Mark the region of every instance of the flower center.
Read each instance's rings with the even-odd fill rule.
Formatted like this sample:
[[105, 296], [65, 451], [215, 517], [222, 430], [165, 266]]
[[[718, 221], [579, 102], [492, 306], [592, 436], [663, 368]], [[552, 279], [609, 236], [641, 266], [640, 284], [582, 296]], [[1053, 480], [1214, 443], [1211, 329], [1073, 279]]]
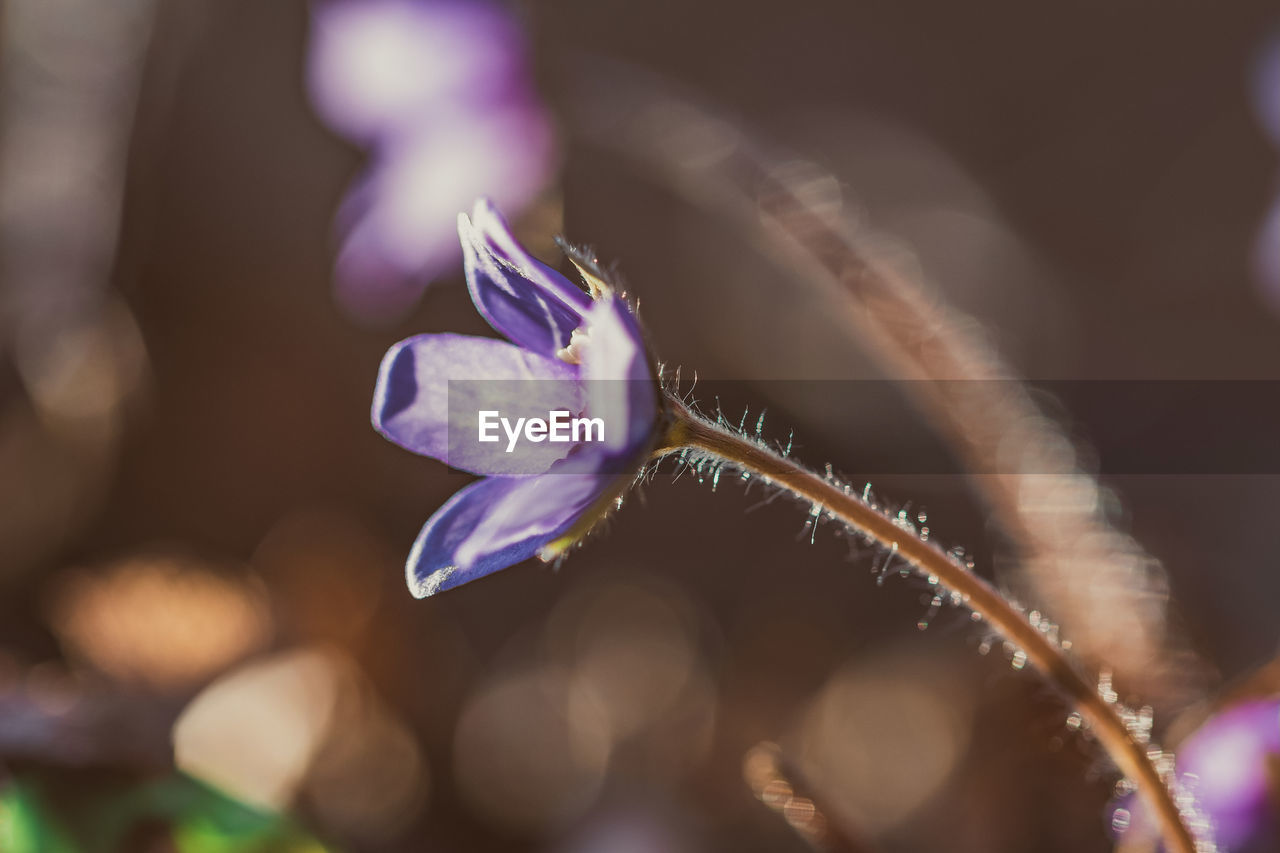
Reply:
[[585, 349], [589, 342], [589, 333], [580, 327], [573, 330], [568, 345], [558, 350], [555, 354], [557, 358], [567, 363], [576, 365], [581, 364], [582, 357]]

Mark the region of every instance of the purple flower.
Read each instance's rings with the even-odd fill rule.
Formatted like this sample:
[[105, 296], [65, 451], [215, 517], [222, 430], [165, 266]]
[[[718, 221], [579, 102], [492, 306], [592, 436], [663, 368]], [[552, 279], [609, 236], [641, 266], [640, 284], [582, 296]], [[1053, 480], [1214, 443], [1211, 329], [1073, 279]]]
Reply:
[[384, 144], [376, 154], [372, 165], [345, 200], [337, 221], [344, 236], [336, 265], [336, 289], [340, 303], [356, 317], [374, 320], [396, 316], [414, 303], [427, 283], [454, 268], [461, 259], [454, 223], [456, 213], [482, 194], [493, 198], [505, 208], [524, 209], [539, 195], [556, 165], [556, 144], [550, 123], [539, 109], [510, 107], [487, 114], [455, 117], [437, 111], [438, 125], [417, 134], [405, 134]]
[[337, 219], [342, 241], [336, 272], [337, 297], [351, 314], [366, 320], [392, 319], [412, 305], [428, 282], [451, 269], [461, 258], [453, 232], [454, 212], [483, 194], [509, 209], [524, 209], [545, 189], [557, 169], [558, 156], [553, 124], [532, 87], [525, 42], [519, 26], [503, 6], [480, 0], [322, 0], [314, 7], [307, 82], [318, 113], [334, 130], [372, 150], [372, 165], [351, 191]]
[[[591, 288], [590, 295], [529, 255], [512, 237], [506, 223], [488, 201], [480, 201], [470, 220], [463, 214], [458, 220], [470, 295], [482, 315], [508, 341], [448, 334], [422, 334], [394, 345], [383, 359], [373, 401], [372, 421], [379, 433], [405, 448], [486, 477], [458, 491], [423, 527], [407, 561], [406, 576], [413, 595], [422, 598], [535, 556], [552, 559], [581, 536], [629, 485], [653, 446], [662, 413], [653, 370], [637, 321], [624, 299], [588, 267], [580, 266]], [[477, 415], [485, 409], [520, 418], [527, 413], [561, 411], [602, 420], [603, 430], [571, 442], [539, 442], [516, 454], [505, 439], [490, 443], [477, 440]]]
[[526, 73], [523, 37], [514, 20], [501, 7], [477, 0], [322, 0], [314, 8], [307, 70], [309, 87], [318, 112], [331, 127], [355, 141], [376, 142], [408, 129], [442, 106], [469, 106], [478, 101], [503, 101], [511, 94], [523, 94]]
[[1183, 744], [1178, 754], [1178, 765], [1181, 772], [1196, 775], [1195, 791], [1200, 808], [1213, 820], [1218, 841], [1229, 850], [1275, 850], [1280, 843], [1280, 741], [1280, 699], [1240, 704], [1211, 719]]
[[[1216, 840], [1221, 848], [1232, 853], [1258, 853], [1280, 849], [1280, 698], [1246, 702], [1232, 707], [1211, 718], [1183, 743], [1177, 754], [1177, 770], [1195, 796], [1199, 810], [1212, 821]], [[1141, 832], [1150, 831], [1151, 821], [1136, 803], [1132, 803], [1131, 829]]]

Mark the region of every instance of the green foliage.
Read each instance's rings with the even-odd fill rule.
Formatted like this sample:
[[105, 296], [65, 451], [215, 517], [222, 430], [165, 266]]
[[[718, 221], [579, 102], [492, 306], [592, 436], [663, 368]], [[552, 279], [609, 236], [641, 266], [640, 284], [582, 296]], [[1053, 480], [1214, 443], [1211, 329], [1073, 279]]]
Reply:
[[69, 774], [38, 772], [21, 775], [0, 791], [0, 850], [4, 853], [122, 853], [137, 849], [144, 838], [167, 839], [179, 853], [337, 853], [315, 839], [289, 818], [243, 804], [192, 778], [176, 773], [152, 781], [131, 781], [114, 774], [95, 776], [91, 781]]

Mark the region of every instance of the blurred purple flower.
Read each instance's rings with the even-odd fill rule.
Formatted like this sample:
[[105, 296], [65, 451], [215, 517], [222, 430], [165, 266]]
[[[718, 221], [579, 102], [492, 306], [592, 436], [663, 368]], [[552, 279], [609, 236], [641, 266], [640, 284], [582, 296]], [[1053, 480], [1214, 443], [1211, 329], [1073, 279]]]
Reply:
[[523, 37], [514, 20], [502, 9], [487, 2], [448, 0], [323, 0], [315, 7], [308, 68], [309, 85], [319, 114], [336, 130], [355, 140], [373, 142], [415, 123], [443, 104], [471, 105], [477, 100], [501, 101], [514, 90], [522, 94], [526, 72]]
[[[1177, 770], [1195, 794], [1199, 810], [1213, 822], [1216, 839], [1220, 848], [1231, 853], [1258, 853], [1280, 849], [1280, 698], [1242, 703], [1222, 712], [1208, 721], [1183, 743], [1177, 754]], [[1124, 806], [1134, 810], [1128, 821], [1132, 831], [1145, 832], [1150, 830], [1151, 822], [1135, 801]]]
[[[405, 567], [408, 584], [416, 597], [424, 597], [536, 556], [552, 558], [589, 528], [635, 476], [655, 441], [660, 410], [653, 369], [637, 321], [623, 298], [602, 282], [593, 281], [590, 295], [529, 255], [517, 242], [491, 203], [477, 203], [471, 220], [461, 215], [458, 222], [471, 298], [484, 318], [510, 342], [449, 334], [423, 334], [392, 346], [381, 364], [372, 410], [372, 423], [386, 438], [410, 450], [486, 477], [458, 491], [422, 528]], [[458, 441], [458, 436], [475, 436], [475, 412], [485, 408], [507, 412], [564, 410], [604, 420], [603, 441], [555, 445], [541, 442], [533, 452], [507, 453], [503, 444]], [[508, 380], [461, 384], [456, 380]]]
[[505, 7], [478, 0], [323, 0], [314, 7], [307, 82], [318, 113], [334, 130], [371, 149], [372, 165], [357, 181], [339, 213], [338, 225], [342, 241], [336, 272], [338, 299], [353, 315], [366, 320], [392, 319], [412, 305], [428, 282], [451, 269], [461, 258], [453, 231], [454, 212], [483, 194], [508, 209], [524, 209], [549, 184], [558, 163], [553, 123], [533, 90], [524, 35]]
[[1196, 791], [1199, 805], [1214, 821], [1219, 840], [1230, 850], [1276, 850], [1280, 844], [1277, 819], [1280, 815], [1280, 737], [1280, 699], [1246, 703], [1232, 708], [1211, 719], [1184, 744], [1179, 753], [1179, 765], [1183, 772], [1197, 775]]
[[536, 198], [555, 166], [555, 145], [551, 127], [539, 110], [510, 108], [503, 111], [451, 121], [446, 111], [436, 111], [441, 125], [417, 134], [405, 134], [384, 145], [375, 156], [375, 161], [345, 201], [337, 222], [344, 237], [337, 261], [337, 288], [341, 303], [358, 316], [373, 318], [397, 315], [414, 302], [426, 283], [454, 267], [461, 258], [454, 227], [455, 215], [482, 192], [495, 197], [504, 207], [523, 208]]

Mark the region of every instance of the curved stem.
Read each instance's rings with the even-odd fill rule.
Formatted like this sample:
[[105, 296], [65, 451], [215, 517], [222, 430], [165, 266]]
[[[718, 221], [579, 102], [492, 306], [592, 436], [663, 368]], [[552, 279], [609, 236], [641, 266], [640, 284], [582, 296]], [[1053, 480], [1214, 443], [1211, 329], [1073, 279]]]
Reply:
[[673, 422], [659, 454], [687, 448], [714, 456], [764, 479], [837, 518], [910, 564], [914, 569], [960, 595], [967, 606], [1020, 651], [1055, 686], [1063, 692], [1124, 775], [1137, 783], [1140, 795], [1157, 818], [1167, 847], [1178, 853], [1197, 853], [1197, 842], [1169, 788], [1149, 753], [1150, 745], [1135, 738], [1117, 712], [1112, 700], [1103, 697], [1053, 640], [1034, 625], [996, 589], [937, 546], [859, 497], [757, 442], [698, 417], [677, 399], [668, 397]]
[[[833, 318], [848, 324], [855, 340], [908, 395], [971, 472], [971, 481], [1020, 555], [1020, 575], [1075, 633], [1075, 652], [1088, 662], [1106, 662], [1128, 683], [1161, 704], [1194, 698], [1206, 671], [1182, 635], [1168, 624], [1168, 580], [1163, 568], [1127, 534], [1115, 528], [1098, 501], [1062, 501], [1058, 497], [1064, 487], [1082, 495], [1099, 488], [1096, 478], [1067, 449], [1077, 445], [1038, 405], [976, 323], [893, 258], [884, 238], [850, 213], [841, 199], [843, 182], [795, 153], [781, 148], [658, 76], [609, 59], [576, 57], [566, 71], [573, 96], [564, 100], [573, 132], [590, 144], [630, 159], [685, 200], [736, 223], [751, 246], [773, 260], [797, 282], [808, 282], [832, 297]], [[1123, 613], [1125, 628], [1119, 631], [1114, 614]]]

